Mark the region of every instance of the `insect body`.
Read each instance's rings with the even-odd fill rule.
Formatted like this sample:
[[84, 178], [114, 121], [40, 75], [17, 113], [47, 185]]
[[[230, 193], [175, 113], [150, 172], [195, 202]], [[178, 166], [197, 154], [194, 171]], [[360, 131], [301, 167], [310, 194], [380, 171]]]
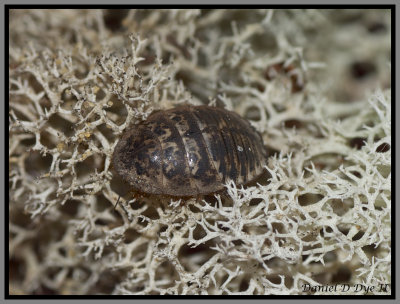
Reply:
[[113, 165], [119, 175], [136, 189], [146, 193], [176, 196], [193, 196], [212, 193], [222, 189], [229, 178], [238, 184], [246, 184], [262, 173], [263, 167], [266, 163], [267, 155], [261, 136], [250, 124], [236, 113], [215, 107], [205, 106], [180, 106], [174, 109], [154, 112], [145, 121], [133, 126], [125, 132], [116, 146], [113, 156]]

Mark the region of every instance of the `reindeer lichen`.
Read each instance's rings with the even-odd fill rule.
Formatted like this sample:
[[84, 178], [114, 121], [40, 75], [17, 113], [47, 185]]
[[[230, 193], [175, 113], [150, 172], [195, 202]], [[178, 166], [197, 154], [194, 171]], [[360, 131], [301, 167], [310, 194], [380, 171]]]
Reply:
[[[332, 286], [337, 283], [370, 285], [391, 284], [391, 159], [390, 10], [158, 10], [10, 10], [9, 39], [9, 236], [10, 294], [199, 294], [203, 295], [232, 294], [258, 295], [339, 294], [326, 288], [305, 290], [304, 286]], [[228, 182], [225, 193], [188, 199], [136, 195], [113, 172], [111, 157], [119, 137], [127, 127], [144, 119], [154, 110], [170, 108], [183, 103], [223, 106], [247, 118], [262, 135], [270, 154], [264, 175], [256, 182], [241, 188]], [[365, 290], [353, 288], [343, 294], [365, 294]], [[377, 287], [370, 294], [390, 294]]]

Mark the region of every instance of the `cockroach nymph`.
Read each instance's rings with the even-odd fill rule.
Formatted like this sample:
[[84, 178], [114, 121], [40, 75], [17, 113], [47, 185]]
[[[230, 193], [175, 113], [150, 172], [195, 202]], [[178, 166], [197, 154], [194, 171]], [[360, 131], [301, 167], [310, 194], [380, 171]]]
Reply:
[[228, 179], [232, 180], [237, 184], [245, 184], [253, 180], [262, 173], [263, 168], [266, 164], [267, 154], [261, 135], [247, 121], [234, 112], [219, 108], [208, 106], [190, 106], [186, 105], [167, 110], [154, 112], [145, 120], [138, 124], [131, 126], [122, 136], [116, 146], [113, 156], [113, 166], [118, 174], [135, 189], [143, 193], [176, 196], [194, 196], [210, 194], [222, 190]]

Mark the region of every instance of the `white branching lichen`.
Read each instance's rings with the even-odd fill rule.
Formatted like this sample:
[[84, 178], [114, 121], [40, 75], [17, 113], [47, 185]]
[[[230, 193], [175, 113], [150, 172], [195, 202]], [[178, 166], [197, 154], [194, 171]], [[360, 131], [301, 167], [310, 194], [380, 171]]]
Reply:
[[[337, 294], [341, 292], [324, 289], [306, 291], [303, 286], [329, 286], [340, 283], [376, 286], [369, 294], [389, 294], [379, 284], [391, 284], [391, 157], [390, 12], [385, 10], [275, 10], [13, 10], [10, 15], [9, 144], [9, 213], [10, 294], [264, 294]], [[228, 182], [225, 193], [182, 200], [156, 196], [142, 197], [134, 193], [112, 172], [111, 157], [119, 137], [127, 127], [144, 119], [154, 110], [170, 108], [181, 103], [219, 105], [242, 114], [262, 135], [270, 154], [265, 176], [245, 187]], [[365, 294], [365, 290], [353, 289], [343, 294]], [[114, 208], [120, 194], [120, 204]]]

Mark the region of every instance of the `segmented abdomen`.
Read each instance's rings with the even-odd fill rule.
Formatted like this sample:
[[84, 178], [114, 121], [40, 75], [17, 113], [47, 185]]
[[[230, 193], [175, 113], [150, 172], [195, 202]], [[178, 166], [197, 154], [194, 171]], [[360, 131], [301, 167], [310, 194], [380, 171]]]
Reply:
[[[125, 158], [125, 163], [131, 163], [119, 172], [122, 177], [130, 170], [133, 175], [137, 174], [137, 179], [141, 179], [146, 192], [179, 196], [192, 196], [200, 194], [207, 194], [221, 190], [229, 178], [238, 184], [244, 184], [252, 180], [261, 173], [267, 157], [261, 136], [250, 124], [236, 113], [222, 109], [206, 106], [182, 106], [169, 110], [156, 112], [150, 115], [147, 120], [137, 125], [137, 129], [128, 136], [124, 136], [126, 141], [130, 138], [130, 145], [117, 145], [115, 152], [129, 154], [131, 158]], [[130, 178], [126, 178], [132, 185], [141, 188]], [[143, 180], [153, 185], [147, 187]], [[124, 156], [117, 159], [124, 162]]]

